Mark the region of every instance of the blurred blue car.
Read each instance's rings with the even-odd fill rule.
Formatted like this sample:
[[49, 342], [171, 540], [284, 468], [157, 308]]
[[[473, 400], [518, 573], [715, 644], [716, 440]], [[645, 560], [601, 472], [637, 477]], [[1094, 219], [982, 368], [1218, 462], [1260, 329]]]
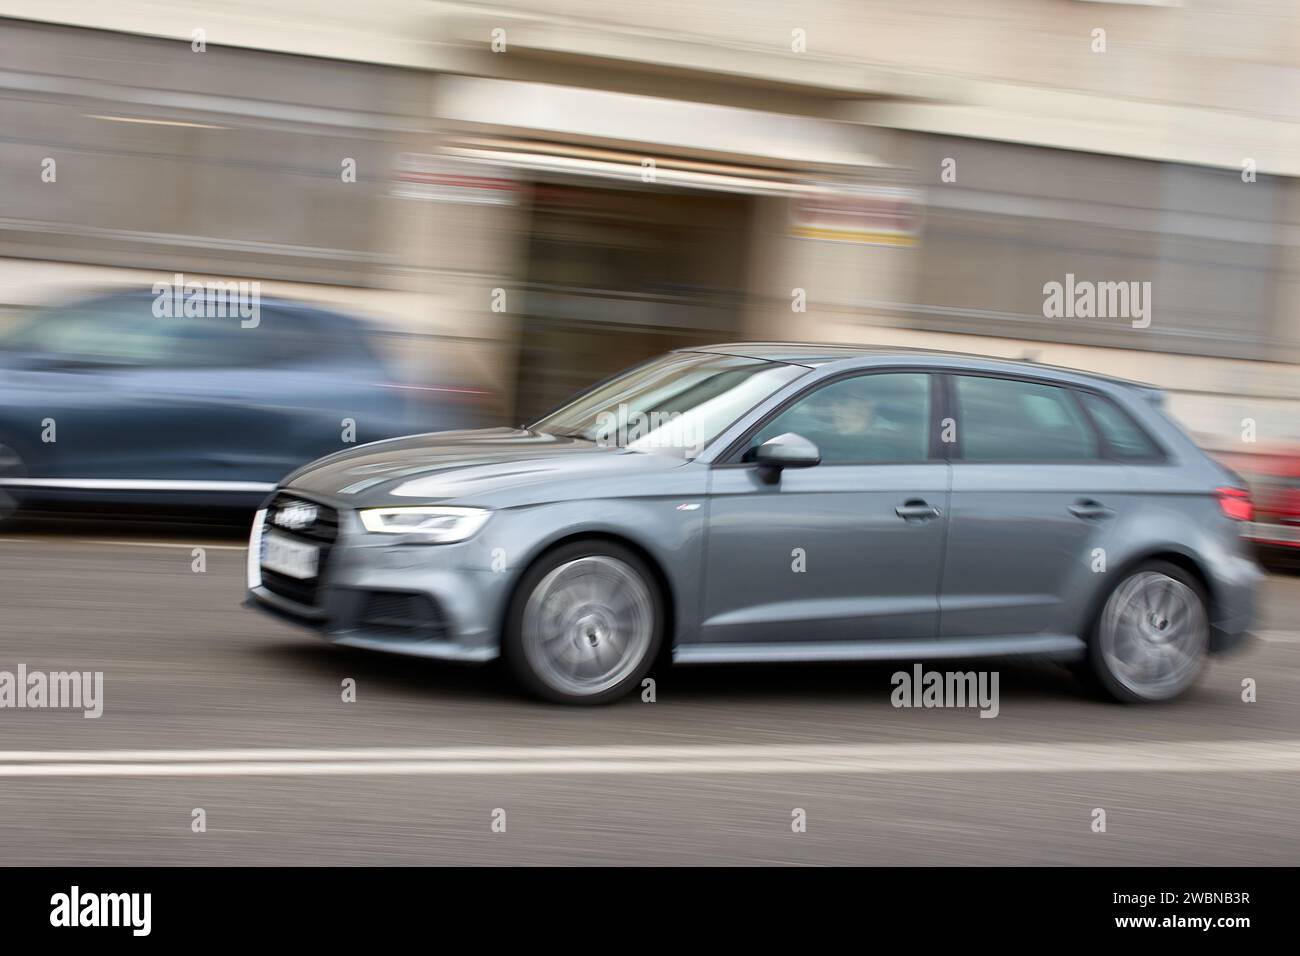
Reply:
[[0, 507], [74, 502], [255, 506], [280, 478], [304, 463], [356, 444], [407, 434], [483, 424], [477, 401], [484, 393], [443, 381], [431, 386], [403, 383], [377, 353], [364, 323], [338, 312], [282, 299], [262, 299], [256, 324], [235, 317], [157, 316], [157, 296], [145, 291], [107, 294], [40, 311], [0, 337]]

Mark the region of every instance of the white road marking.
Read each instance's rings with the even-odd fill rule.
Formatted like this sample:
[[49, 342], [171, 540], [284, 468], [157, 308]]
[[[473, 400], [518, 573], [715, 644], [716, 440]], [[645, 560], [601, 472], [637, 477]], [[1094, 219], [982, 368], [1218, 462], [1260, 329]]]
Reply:
[[1267, 642], [1280, 643], [1300, 643], [1300, 631], [1259, 631], [1255, 633], [1257, 637]]
[[1118, 772], [1223, 773], [1300, 772], [1300, 739], [1268, 741], [1182, 741], [1166, 743], [1093, 743], [1047, 742], [1004, 744], [726, 745], [431, 748], [267, 749], [230, 750], [0, 751], [0, 777], [144, 777], [377, 775], [510, 776], [640, 774], [760, 774], [1075, 773]]
[[244, 551], [247, 547], [246, 543], [237, 545], [206, 543], [202, 541], [190, 542], [147, 542], [123, 540], [87, 540], [79, 543], [113, 545], [117, 546], [191, 549], [195, 547], [202, 547], [208, 550], [235, 551]]

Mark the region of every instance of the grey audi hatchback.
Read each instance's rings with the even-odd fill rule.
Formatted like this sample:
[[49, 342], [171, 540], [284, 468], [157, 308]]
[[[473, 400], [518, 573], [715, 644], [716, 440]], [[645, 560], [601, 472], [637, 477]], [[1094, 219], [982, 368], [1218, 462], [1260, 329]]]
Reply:
[[638, 686], [663, 650], [678, 664], [759, 661], [906, 660], [1022, 655], [1062, 661], [1119, 701], [1159, 701], [1176, 697], [1195, 682], [1208, 657], [1245, 642], [1261, 575], [1240, 536], [1252, 506], [1242, 481], [1207, 457], [1160, 409], [1160, 392], [1131, 383], [1038, 365], [949, 354], [833, 346], [747, 343], [672, 352], [598, 384], [530, 427], [444, 432], [376, 442], [321, 459], [284, 478], [254, 519], [247, 569], [250, 605], [318, 629], [338, 644], [443, 659], [483, 662], [501, 656], [524, 687], [549, 701], [584, 704], [610, 701]]

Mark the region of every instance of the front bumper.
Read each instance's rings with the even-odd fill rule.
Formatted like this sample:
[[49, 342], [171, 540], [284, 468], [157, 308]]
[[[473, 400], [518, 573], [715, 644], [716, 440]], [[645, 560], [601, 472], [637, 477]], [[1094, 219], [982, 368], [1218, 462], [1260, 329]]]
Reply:
[[[363, 530], [354, 512], [338, 510], [337, 537], [323, 550], [317, 579], [311, 588], [290, 587], [261, 572], [259, 559], [266, 509], [258, 512], [250, 539], [246, 605], [313, 630], [334, 644], [413, 656], [464, 662], [486, 662], [499, 656], [500, 618], [508, 590], [506, 575], [493, 569], [491, 549], [476, 538], [450, 545], [401, 544]], [[312, 500], [290, 491], [293, 498]]]

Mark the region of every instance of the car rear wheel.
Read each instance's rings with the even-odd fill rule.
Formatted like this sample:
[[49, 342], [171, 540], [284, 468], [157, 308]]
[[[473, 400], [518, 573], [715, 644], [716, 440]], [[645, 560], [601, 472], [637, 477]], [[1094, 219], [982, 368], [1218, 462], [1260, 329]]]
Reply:
[[1175, 698], [1194, 684], [1204, 668], [1209, 640], [1208, 602], [1200, 582], [1183, 569], [1166, 562], [1151, 561], [1131, 570], [1110, 593], [1095, 625], [1089, 647], [1089, 666], [1101, 688], [1113, 698], [1127, 702], [1155, 702]]
[[575, 542], [547, 554], [525, 574], [513, 600], [505, 634], [504, 655], [513, 674], [527, 690], [549, 701], [573, 704], [599, 704], [619, 698], [639, 683], [652, 665], [661, 643], [664, 619], [663, 602], [652, 574], [641, 559], [629, 550], [609, 542]]

